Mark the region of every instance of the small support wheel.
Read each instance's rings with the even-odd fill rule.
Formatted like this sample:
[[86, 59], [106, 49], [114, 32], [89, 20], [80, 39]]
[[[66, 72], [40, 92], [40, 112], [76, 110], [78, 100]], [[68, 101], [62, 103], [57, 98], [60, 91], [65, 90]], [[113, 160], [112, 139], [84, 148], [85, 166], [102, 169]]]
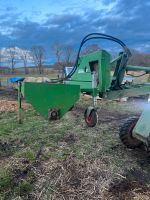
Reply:
[[58, 109], [49, 109], [48, 112], [48, 119], [51, 120], [57, 120], [59, 116], [58, 111]]
[[88, 127], [92, 127], [96, 126], [96, 125], [98, 121], [98, 115], [96, 109], [92, 107], [88, 107], [85, 111], [84, 115], [85, 121]]
[[123, 144], [129, 148], [133, 149], [141, 146], [142, 144], [142, 142], [136, 138], [134, 136], [133, 138], [132, 132], [139, 118], [137, 117], [131, 117], [133, 118], [129, 118], [123, 125], [120, 129], [119, 135], [121, 140]]

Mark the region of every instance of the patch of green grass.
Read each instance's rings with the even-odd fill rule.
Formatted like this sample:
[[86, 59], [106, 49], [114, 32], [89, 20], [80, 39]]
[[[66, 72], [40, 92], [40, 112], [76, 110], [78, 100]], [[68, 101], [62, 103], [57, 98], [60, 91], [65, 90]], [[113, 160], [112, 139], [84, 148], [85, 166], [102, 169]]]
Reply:
[[18, 186], [14, 188], [16, 189], [14, 189], [15, 193], [16, 193], [20, 195], [27, 194], [25, 193], [30, 193], [32, 191], [33, 187], [31, 183], [25, 180], [21, 182], [20, 182]]
[[14, 155], [15, 157], [20, 158], [24, 158], [30, 161], [34, 161], [36, 158], [35, 153], [33, 152], [34, 151], [29, 148], [25, 149], [20, 150], [22, 151], [17, 151]]
[[11, 199], [12, 196], [20, 195], [24, 195], [31, 192], [33, 188], [33, 183], [35, 179], [35, 174], [31, 166], [32, 166], [33, 162], [34, 161], [30, 162], [30, 160], [25, 160], [28, 162], [26, 163], [21, 162], [24, 160], [18, 160], [15, 158], [14, 160], [6, 166], [0, 169], [0, 199]]
[[[15, 146], [15, 142], [18, 146], [28, 146], [32, 148], [38, 148], [41, 144], [42, 142], [46, 143], [53, 142], [57, 144], [58, 142], [63, 136], [66, 132], [66, 131], [70, 129], [72, 125], [68, 123], [68, 124], [65, 125], [65, 121], [63, 119], [58, 122], [50, 123], [46, 120], [45, 120], [40, 116], [32, 109], [29, 110], [24, 112], [23, 113], [23, 122], [20, 126], [17, 121], [17, 113], [11, 113], [3, 114], [5, 113], [0, 113], [0, 119], [1, 117], [0, 124], [1, 127], [0, 132], [0, 140], [3, 141], [13, 141]], [[16, 143], [20, 140], [19, 144]], [[60, 123], [60, 124], [57, 123], [61, 122]]]
[[13, 178], [11, 174], [8, 170], [9, 169], [1, 169], [0, 172], [0, 192], [6, 191], [13, 187]]
[[[30, 193], [32, 189], [34, 180], [35, 179], [35, 175], [32, 169], [26, 172], [28, 174], [24, 174], [28, 167], [21, 163], [23, 159], [32, 166], [36, 160], [41, 147], [44, 146], [44, 147], [49, 146], [52, 150], [47, 152], [43, 152], [40, 159], [43, 160], [53, 158], [60, 159], [64, 159], [70, 152], [70, 148], [65, 148], [60, 145], [61, 141], [66, 133], [67, 132], [72, 129], [72, 122], [66, 123], [66, 119], [62, 119], [59, 121], [51, 122], [51, 123], [44, 119], [36, 112], [32, 108], [27, 111], [23, 111], [23, 123], [18, 125], [17, 118], [17, 113], [8, 113], [10, 112], [4, 113], [0, 112], [0, 139], [2, 146], [0, 153], [3, 158], [9, 158], [13, 157], [15, 163], [15, 159], [20, 159], [20, 162], [13, 166], [15, 168], [9, 170], [9, 174], [5, 174], [2, 178], [1, 186], [3, 187], [2, 193], [2, 197], [7, 199], [10, 193], [13, 195], [18, 195], [28, 193]], [[23, 176], [23, 180], [19, 178], [16, 184], [16, 178], [14, 178], [19, 176]], [[8, 191], [4, 192], [4, 189], [8, 189]], [[17, 169], [17, 174], [15, 173]]]

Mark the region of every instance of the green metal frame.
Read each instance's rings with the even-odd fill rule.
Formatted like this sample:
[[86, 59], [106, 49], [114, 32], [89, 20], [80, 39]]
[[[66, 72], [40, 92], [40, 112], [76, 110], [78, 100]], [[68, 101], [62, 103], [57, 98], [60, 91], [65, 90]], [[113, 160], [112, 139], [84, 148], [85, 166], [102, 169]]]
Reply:
[[75, 85], [80, 85], [81, 91], [82, 92], [92, 93], [93, 92], [92, 85], [92, 74], [90, 68], [90, 62], [97, 61], [98, 63], [98, 76], [99, 82], [97, 85], [97, 91], [100, 92], [106, 92], [106, 91], [110, 86], [111, 79], [110, 74], [110, 61], [111, 57], [109, 53], [104, 50], [100, 51], [98, 51], [87, 55], [81, 56], [78, 62], [78, 67], [76, 71], [69, 80], [65, 81], [66, 84]]
[[150, 94], [150, 83], [147, 83], [143, 84], [136, 84], [122, 85], [122, 89], [118, 90], [111, 90], [107, 91], [106, 95], [105, 96], [106, 98], [111, 100], [115, 99], [119, 99], [123, 97], [128, 97], [137, 96]]
[[[121, 84], [124, 78], [125, 71], [137, 71], [141, 70], [145, 72], [146, 73], [150, 73], [150, 67], [135, 66], [127, 65], [125, 67], [121, 72], [120, 69], [120, 64], [126, 55], [124, 53], [120, 53], [118, 57], [111, 61], [111, 57], [109, 53], [103, 50], [86, 55], [82, 56], [81, 56], [78, 62], [78, 67], [75, 72], [71, 77], [69, 80], [65, 81], [66, 84], [75, 85], [80, 85], [81, 91], [82, 92], [90, 93], [91, 94], [93, 93], [92, 84], [92, 73], [90, 67], [90, 63], [96, 61], [98, 62], [98, 78], [97, 91], [97, 95], [104, 98], [113, 99], [120, 98], [124, 96], [132, 96], [148, 94], [150, 93], [150, 84], [124, 84], [126, 85]], [[111, 69], [112, 65], [114, 68], [114, 73], [112, 77], [111, 76]], [[116, 81], [117, 77], [118, 77], [119, 86], [117, 85], [115, 86]]]
[[127, 65], [126, 68], [127, 71], [143, 71], [147, 73], [149, 73], [150, 71], [150, 67], [138, 66]]

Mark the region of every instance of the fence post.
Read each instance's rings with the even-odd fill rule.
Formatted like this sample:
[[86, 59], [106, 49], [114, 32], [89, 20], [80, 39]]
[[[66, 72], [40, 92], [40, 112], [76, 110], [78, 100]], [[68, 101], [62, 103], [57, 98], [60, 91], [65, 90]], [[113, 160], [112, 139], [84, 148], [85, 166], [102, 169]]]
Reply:
[[20, 125], [22, 121], [21, 120], [21, 83], [22, 82], [18, 81], [18, 122]]

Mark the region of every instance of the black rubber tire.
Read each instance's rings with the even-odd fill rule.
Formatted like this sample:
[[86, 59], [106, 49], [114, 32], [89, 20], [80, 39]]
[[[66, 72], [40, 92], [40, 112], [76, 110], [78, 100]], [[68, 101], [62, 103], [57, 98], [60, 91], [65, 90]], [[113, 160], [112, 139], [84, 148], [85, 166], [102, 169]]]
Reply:
[[137, 117], [131, 117], [133, 118], [129, 118], [123, 125], [120, 129], [119, 135], [122, 142], [125, 146], [131, 149], [134, 149], [140, 147], [142, 144], [142, 142], [134, 137], [132, 135], [132, 131], [134, 128], [139, 118]]
[[91, 110], [89, 116], [87, 116], [88, 107], [85, 111], [84, 115], [85, 121], [88, 127], [92, 127], [96, 126], [96, 125], [98, 121], [98, 115], [96, 110], [94, 109]]

